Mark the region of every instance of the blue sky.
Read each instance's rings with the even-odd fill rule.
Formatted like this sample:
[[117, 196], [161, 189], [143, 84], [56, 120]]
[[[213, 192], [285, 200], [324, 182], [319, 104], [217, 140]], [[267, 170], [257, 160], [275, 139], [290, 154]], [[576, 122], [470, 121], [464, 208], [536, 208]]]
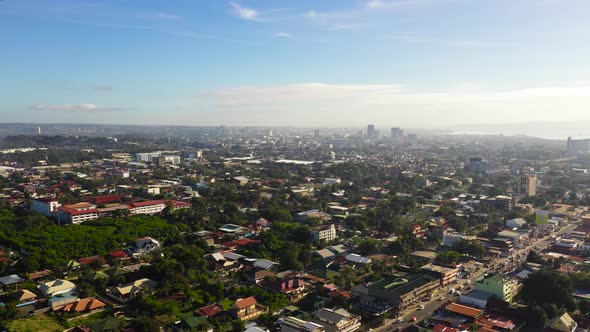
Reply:
[[0, 0], [0, 108], [5, 122], [76, 122], [137, 124], [363, 126], [368, 123], [421, 127], [451, 126], [455, 124], [542, 121], [590, 121], [590, 19], [590, 0], [371, 0], [297, 1], [113, 0], [91, 1], [57, 0]]

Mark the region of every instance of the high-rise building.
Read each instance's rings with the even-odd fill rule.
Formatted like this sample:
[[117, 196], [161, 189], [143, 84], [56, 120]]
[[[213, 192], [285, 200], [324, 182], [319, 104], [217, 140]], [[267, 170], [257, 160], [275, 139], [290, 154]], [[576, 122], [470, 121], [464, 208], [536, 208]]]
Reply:
[[367, 126], [367, 134], [368, 138], [376, 138], [375, 126], [371, 124]]
[[316, 139], [320, 137], [320, 131], [319, 129], [315, 129], [314, 132], [314, 138], [316, 138]]
[[590, 139], [579, 139], [575, 140], [570, 137], [568, 137], [567, 142], [567, 151], [568, 155], [575, 155], [581, 153], [586, 153], [590, 152]]
[[165, 167], [167, 165], [166, 161], [166, 157], [164, 156], [160, 156], [153, 158], [153, 162], [156, 166], [161, 167]]
[[391, 128], [391, 137], [394, 138], [401, 138], [403, 135], [403, 131], [402, 129], [398, 127], [393, 127], [395, 128]]
[[535, 173], [526, 173], [528, 174], [524, 174], [520, 177], [519, 192], [521, 194], [523, 194], [527, 196], [534, 196], [536, 195], [537, 183], [537, 177]]

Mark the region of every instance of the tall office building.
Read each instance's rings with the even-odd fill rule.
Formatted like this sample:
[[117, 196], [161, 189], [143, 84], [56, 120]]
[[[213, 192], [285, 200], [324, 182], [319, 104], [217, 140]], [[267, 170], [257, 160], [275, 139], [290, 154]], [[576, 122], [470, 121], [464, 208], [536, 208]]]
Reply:
[[320, 131], [319, 129], [315, 129], [314, 132], [314, 138], [316, 138], [316, 139], [320, 137]]
[[376, 138], [375, 126], [371, 124], [367, 126], [367, 134], [368, 138]]
[[535, 173], [526, 173], [528, 174], [524, 174], [520, 177], [519, 192], [519, 193], [528, 196], [534, 196], [536, 195], [537, 183], [537, 177]]
[[590, 152], [590, 139], [573, 139], [570, 137], [568, 137], [567, 142], [567, 151], [568, 155], [585, 154], [589, 152]]
[[391, 137], [394, 138], [401, 138], [403, 135], [403, 131], [402, 129], [398, 127], [393, 127], [395, 128], [391, 128]]

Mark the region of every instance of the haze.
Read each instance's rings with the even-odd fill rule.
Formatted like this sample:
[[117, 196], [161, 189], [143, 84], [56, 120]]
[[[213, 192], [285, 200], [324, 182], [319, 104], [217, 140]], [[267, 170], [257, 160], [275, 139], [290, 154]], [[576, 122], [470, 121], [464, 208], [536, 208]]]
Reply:
[[52, 1], [8, 0], [0, 2], [0, 35], [2, 40], [0, 68], [0, 111], [6, 122], [103, 123], [134, 124], [350, 126], [360, 126], [369, 123], [427, 128], [472, 124], [539, 122], [590, 122], [590, 44], [589, 1], [534, 1], [399, 0], [345, 1], [82, 1], [58, 0]]

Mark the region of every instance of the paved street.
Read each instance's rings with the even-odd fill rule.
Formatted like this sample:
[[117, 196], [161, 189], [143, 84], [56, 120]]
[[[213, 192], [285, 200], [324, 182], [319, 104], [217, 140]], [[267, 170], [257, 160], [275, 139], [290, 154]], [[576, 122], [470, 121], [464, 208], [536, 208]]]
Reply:
[[[445, 290], [441, 289], [438, 293], [432, 296], [432, 300], [428, 302], [420, 302], [424, 309], [418, 309], [418, 306], [404, 312], [402, 322], [392, 319], [387, 320], [382, 326], [372, 329], [376, 332], [402, 330], [413, 324], [412, 318], [416, 316], [416, 321], [420, 321], [430, 316], [441, 307], [446, 304], [458, 300], [459, 295], [446, 294]], [[556, 235], [561, 235], [570, 231], [577, 227], [576, 223], [561, 228], [560, 230], [540, 239], [536, 239], [526, 247], [519, 250], [510, 256], [505, 258], [494, 259], [487, 270], [488, 271], [494, 273], [507, 272], [514, 269], [525, 261], [529, 250], [535, 250], [540, 252], [550, 246], [552, 241], [551, 236]], [[472, 276], [468, 279], [460, 280], [460, 284], [466, 286], [469, 279], [469, 284], [473, 284], [478, 278], [487, 271], [483, 268], [482, 270]], [[470, 290], [463, 288], [462, 293], [468, 292]], [[439, 300], [440, 295], [444, 295], [444, 300]], [[505, 262], [507, 266], [502, 266]]]

